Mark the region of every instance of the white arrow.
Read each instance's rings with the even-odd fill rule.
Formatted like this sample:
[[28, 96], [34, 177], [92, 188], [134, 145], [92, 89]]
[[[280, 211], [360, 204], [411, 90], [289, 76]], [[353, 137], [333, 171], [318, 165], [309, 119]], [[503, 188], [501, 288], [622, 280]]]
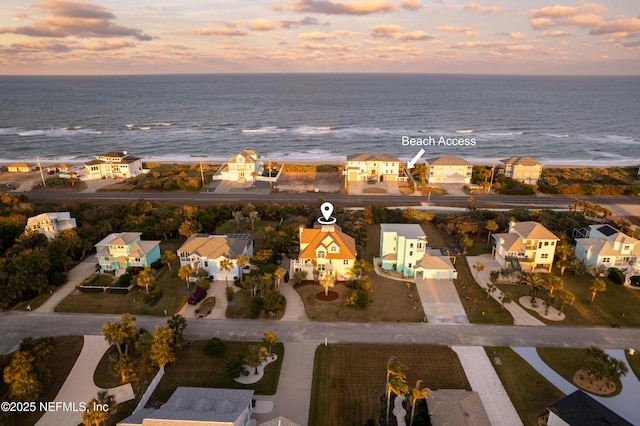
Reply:
[[420, 160], [420, 159], [425, 152], [424, 148], [423, 150], [422, 148], [418, 153], [412, 160], [407, 163], [407, 169], [411, 169], [415, 167], [415, 163]]

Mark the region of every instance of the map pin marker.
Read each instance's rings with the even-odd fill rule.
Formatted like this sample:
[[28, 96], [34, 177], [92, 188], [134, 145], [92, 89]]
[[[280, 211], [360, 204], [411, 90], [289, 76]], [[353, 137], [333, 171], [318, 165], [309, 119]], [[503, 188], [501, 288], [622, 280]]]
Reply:
[[327, 221], [328, 222], [331, 217], [334, 208], [331, 202], [326, 202], [321, 205], [321, 212], [326, 222]]

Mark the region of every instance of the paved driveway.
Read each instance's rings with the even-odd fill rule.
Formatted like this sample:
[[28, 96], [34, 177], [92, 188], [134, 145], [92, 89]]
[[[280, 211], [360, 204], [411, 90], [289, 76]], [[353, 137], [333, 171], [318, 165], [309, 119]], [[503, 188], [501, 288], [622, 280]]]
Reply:
[[434, 324], [468, 324], [469, 322], [464, 309], [452, 280], [426, 280], [416, 277], [416, 285], [428, 322]]

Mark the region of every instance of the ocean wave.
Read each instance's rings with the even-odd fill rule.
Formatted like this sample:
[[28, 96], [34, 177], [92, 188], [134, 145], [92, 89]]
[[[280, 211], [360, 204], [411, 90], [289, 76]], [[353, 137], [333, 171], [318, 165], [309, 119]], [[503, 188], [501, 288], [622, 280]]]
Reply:
[[495, 133], [487, 133], [488, 136], [513, 136], [522, 135], [525, 133], [522, 131], [518, 132], [513, 132]]
[[325, 134], [330, 133], [336, 129], [335, 127], [327, 126], [314, 127], [310, 126], [302, 126], [293, 130], [294, 134], [295, 133], [311, 135], [318, 134]]
[[468, 129], [470, 130], [455, 130], [456, 133], [463, 134], [469, 134], [474, 132], [476, 130], [472, 129]]
[[544, 136], [548, 136], [556, 138], [567, 138], [571, 135], [565, 134], [559, 134], [545, 133]]
[[286, 129], [275, 126], [265, 126], [267, 127], [263, 127], [255, 129], [242, 129], [241, 132], [244, 133], [252, 134], [277, 133], [281, 133], [286, 131]]

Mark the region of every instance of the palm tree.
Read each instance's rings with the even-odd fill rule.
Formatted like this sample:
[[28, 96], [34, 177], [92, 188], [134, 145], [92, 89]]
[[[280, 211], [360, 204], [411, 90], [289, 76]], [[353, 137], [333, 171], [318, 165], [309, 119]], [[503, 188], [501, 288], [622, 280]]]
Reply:
[[177, 258], [176, 254], [171, 251], [167, 250], [162, 255], [161, 261], [167, 265], [170, 271], [171, 273], [172, 271], [171, 263]]
[[593, 303], [597, 293], [606, 291], [607, 285], [605, 281], [599, 278], [595, 278], [592, 282], [590, 289], [592, 293], [591, 303]]
[[399, 396], [407, 394], [409, 390], [406, 380], [405, 376], [394, 375], [389, 378], [387, 389], [387, 405], [386, 420], [388, 424], [389, 418], [390, 398], [392, 393]]
[[277, 289], [280, 289], [280, 282], [282, 278], [286, 272], [283, 268], [279, 267], [273, 272], [273, 275], [276, 283]]
[[348, 271], [348, 275], [359, 280], [365, 272], [372, 272], [374, 269], [373, 265], [367, 262], [363, 259], [355, 260], [353, 267]]
[[242, 213], [241, 211], [235, 211], [231, 214], [233, 215], [233, 219], [231, 219], [235, 222], [236, 226], [236, 232], [238, 232], [241, 224], [246, 219]]
[[485, 226], [485, 228], [488, 232], [488, 235], [487, 244], [489, 244], [490, 239], [493, 231], [494, 233], [499, 228], [496, 222], [492, 220], [488, 220]]
[[477, 282], [477, 280], [479, 272], [483, 271], [485, 269], [485, 265], [482, 263], [478, 261], [473, 265], [473, 269], [477, 270], [476, 271], [476, 275], [475, 278]]
[[336, 280], [335, 275], [330, 272], [324, 272], [320, 278], [320, 283], [323, 287], [325, 291], [325, 296], [329, 295], [328, 294], [329, 288], [333, 288], [335, 284]]
[[487, 301], [492, 293], [497, 290], [497, 287], [492, 283], [488, 283], [486, 288], [485, 290], [487, 294]]
[[414, 418], [415, 412], [415, 408], [419, 400], [428, 398], [432, 396], [432, 391], [428, 388], [421, 388], [422, 380], [418, 380], [414, 388], [410, 389], [408, 397], [408, 401], [411, 406], [411, 415], [410, 426], [412, 426]]
[[512, 302], [512, 297], [511, 293], [507, 292], [503, 292], [501, 300], [501, 310], [504, 309], [504, 305]]
[[243, 270], [245, 266], [250, 264], [250, 259], [247, 257], [243, 255], [238, 255], [236, 261], [240, 270], [240, 279], [242, 282], [243, 278]]
[[88, 426], [94, 425], [95, 426], [100, 426], [109, 418], [111, 409], [115, 406], [115, 398], [113, 395], [109, 395], [106, 390], [102, 390], [97, 393], [97, 398], [92, 398], [92, 400], [87, 403], [87, 410], [83, 412], [82, 419], [83, 425]]
[[150, 291], [149, 289], [155, 280], [155, 275], [153, 271], [150, 266], [146, 266], [137, 276], [136, 281], [136, 285], [140, 287], [144, 287], [146, 290], [147, 298], [147, 302], [151, 301], [150, 300]]
[[[406, 368], [394, 355], [387, 361], [386, 372], [386, 376], [385, 391], [388, 395], [389, 389], [389, 383], [391, 378], [396, 376], [407, 377], [405, 372]], [[387, 408], [389, 405], [389, 398], [387, 398]]]
[[553, 295], [554, 291], [557, 290], [564, 288], [564, 283], [562, 279], [561, 278], [551, 274], [550, 273], [547, 277], [546, 281], [544, 284], [545, 288], [549, 291], [549, 295]]
[[573, 304], [575, 300], [575, 296], [570, 291], [563, 289], [558, 289], [557, 293], [557, 297], [559, 298], [562, 303], [559, 312], [560, 316], [563, 312], [564, 307], [566, 304], [571, 305]]
[[191, 266], [190, 265], [186, 265], [179, 268], [178, 273], [178, 277], [185, 280], [188, 288], [190, 287], [189, 280], [193, 274], [193, 270]]
[[234, 266], [232, 261], [230, 259], [224, 258], [220, 261], [219, 266], [220, 270], [224, 271], [225, 273], [226, 287], [228, 287], [228, 274]]
[[530, 288], [530, 294], [533, 299], [534, 297], [536, 292], [542, 285], [544, 281], [543, 280], [538, 274], [526, 274], [524, 277], [524, 281], [526, 285]]
[[253, 233], [254, 229], [255, 222], [261, 220], [257, 211], [252, 211], [248, 214], [248, 218], [251, 224], [251, 229]]

